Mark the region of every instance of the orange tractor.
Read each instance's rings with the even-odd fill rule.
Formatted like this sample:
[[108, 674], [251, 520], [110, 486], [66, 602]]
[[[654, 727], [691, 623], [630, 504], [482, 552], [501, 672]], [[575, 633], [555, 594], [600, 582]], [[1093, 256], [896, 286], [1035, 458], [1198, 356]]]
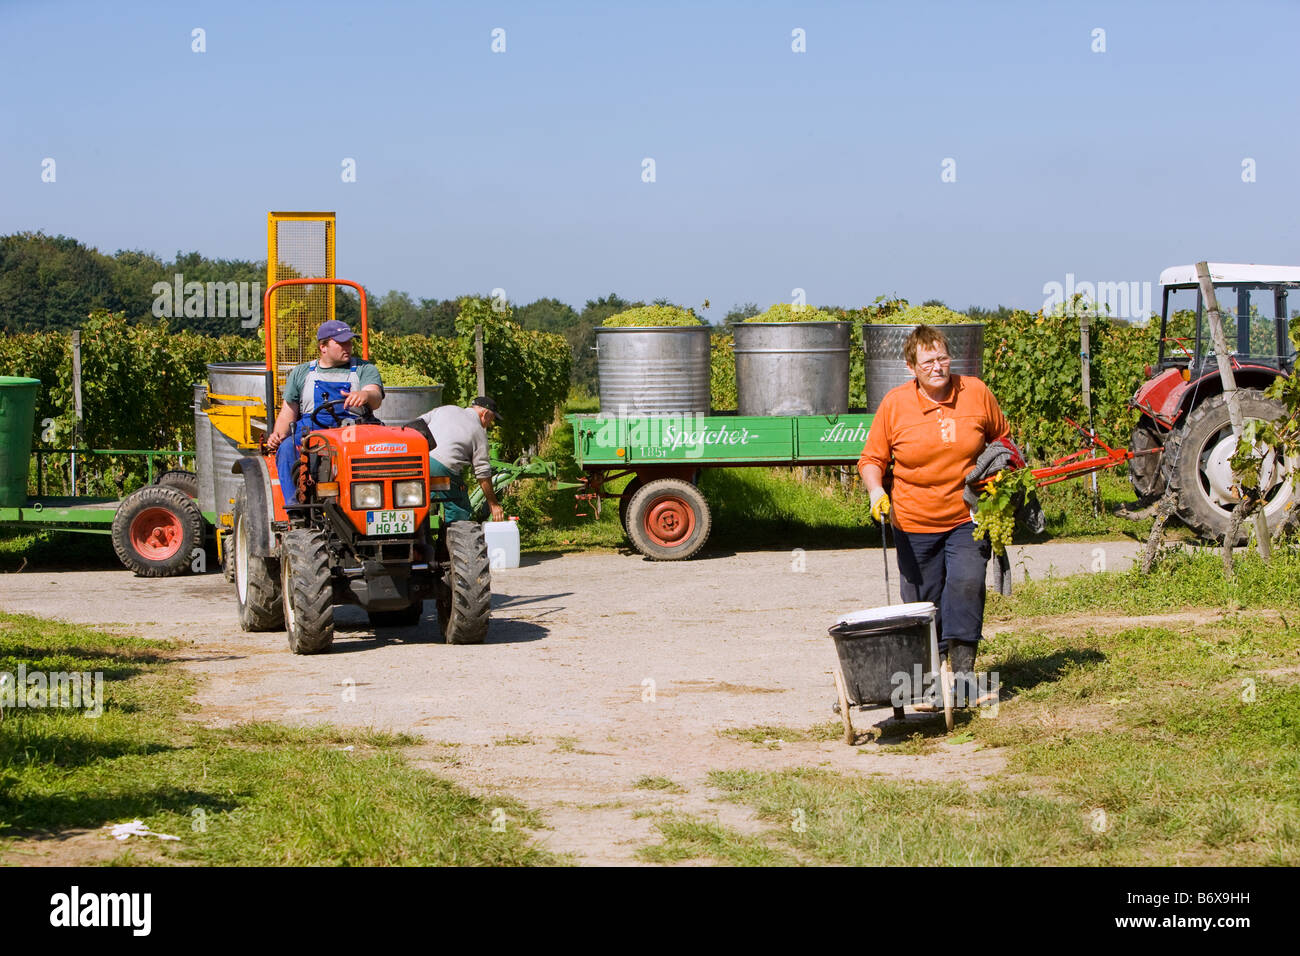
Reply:
[[[490, 567], [482, 526], [472, 521], [446, 523], [430, 495], [446, 488], [449, 479], [429, 476], [429, 433], [410, 426], [388, 427], [369, 413], [357, 421], [344, 416], [341, 401], [315, 407], [294, 468], [297, 503], [286, 509], [274, 456], [261, 441], [256, 454], [240, 459], [233, 468], [244, 480], [235, 494], [229, 539], [240, 622], [249, 631], [286, 629], [291, 650], [301, 655], [329, 649], [334, 637], [333, 606], [352, 603], [365, 609], [376, 626], [408, 626], [420, 622], [423, 600], [434, 597], [443, 639], [452, 644], [480, 643], [485, 639], [490, 609]], [[272, 294], [287, 286], [323, 287], [332, 298], [334, 285], [350, 286], [360, 294], [362, 357], [369, 358], [366, 294], [358, 283], [332, 278], [295, 278], [273, 282], [265, 292], [267, 416], [276, 408], [289, 369], [284, 357], [302, 349], [308, 329], [287, 308], [277, 323]]]

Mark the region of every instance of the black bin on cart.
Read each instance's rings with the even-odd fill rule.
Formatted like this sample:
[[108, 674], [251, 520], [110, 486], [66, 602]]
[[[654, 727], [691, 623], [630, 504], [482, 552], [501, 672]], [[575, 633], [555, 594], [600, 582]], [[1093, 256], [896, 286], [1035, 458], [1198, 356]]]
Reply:
[[930, 699], [939, 666], [935, 606], [927, 601], [906, 604], [866, 609], [845, 615], [830, 628], [838, 659], [836, 678], [840, 699], [841, 717], [845, 724], [846, 740], [853, 742], [850, 707], [894, 705], [895, 717], [903, 717], [902, 706]]

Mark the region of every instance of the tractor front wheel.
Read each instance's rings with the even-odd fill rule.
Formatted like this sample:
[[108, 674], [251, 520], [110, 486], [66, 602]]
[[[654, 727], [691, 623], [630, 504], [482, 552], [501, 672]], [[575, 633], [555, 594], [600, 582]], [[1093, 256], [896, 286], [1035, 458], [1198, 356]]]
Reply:
[[446, 644], [482, 644], [486, 637], [490, 614], [491, 586], [490, 565], [482, 525], [473, 521], [457, 521], [446, 524], [438, 549], [444, 572], [434, 589], [440, 630]]
[[189, 570], [195, 551], [203, 548], [203, 517], [193, 499], [174, 489], [151, 485], [138, 490], [122, 501], [114, 517], [111, 532], [113, 546], [119, 558], [126, 567], [143, 577], [159, 577], [179, 575]]
[[[1177, 492], [1179, 518], [1204, 538], [1222, 540], [1227, 530], [1231, 513], [1238, 501], [1230, 462], [1238, 443], [1232, 429], [1226, 395], [1218, 394], [1207, 399], [1190, 412], [1181, 428], [1172, 433], [1167, 441], [1164, 456], [1169, 487]], [[1300, 461], [1289, 459], [1280, 465], [1270, 455], [1261, 471], [1260, 482], [1264, 510], [1270, 533], [1294, 524], [1297, 516], [1296, 493], [1291, 478]], [[1237, 392], [1243, 420], [1279, 421], [1285, 417], [1285, 406], [1280, 402], [1268, 399], [1256, 389], [1242, 389]], [[1244, 543], [1247, 539], [1245, 526], [1236, 544]]]
[[630, 539], [635, 549], [653, 560], [684, 560], [696, 554], [707, 540], [711, 527], [711, 515], [706, 499], [694, 484], [678, 479], [657, 479], [646, 483], [633, 495], [627, 509], [625, 524]]
[[333, 592], [329, 562], [328, 539], [323, 532], [307, 528], [291, 530], [283, 536], [281, 560], [281, 580], [285, 626], [291, 651], [295, 654], [314, 654], [326, 651], [331, 647], [334, 637]]

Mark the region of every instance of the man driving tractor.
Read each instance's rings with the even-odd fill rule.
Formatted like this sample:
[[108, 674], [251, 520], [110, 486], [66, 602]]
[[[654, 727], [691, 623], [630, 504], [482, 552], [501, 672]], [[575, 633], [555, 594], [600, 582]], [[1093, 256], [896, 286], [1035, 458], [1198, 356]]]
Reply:
[[283, 403], [272, 431], [266, 438], [266, 446], [276, 454], [277, 471], [285, 506], [297, 504], [293, 467], [300, 454], [303, 436], [322, 425], [313, 421], [313, 412], [328, 402], [341, 401], [345, 414], [334, 414], [330, 420], [336, 425], [344, 421], [346, 412], [358, 417], [381, 406], [384, 394], [380, 373], [372, 363], [352, 356], [353, 332], [347, 324], [338, 320], [328, 320], [318, 327], [319, 360], [299, 364], [289, 374], [283, 392]]

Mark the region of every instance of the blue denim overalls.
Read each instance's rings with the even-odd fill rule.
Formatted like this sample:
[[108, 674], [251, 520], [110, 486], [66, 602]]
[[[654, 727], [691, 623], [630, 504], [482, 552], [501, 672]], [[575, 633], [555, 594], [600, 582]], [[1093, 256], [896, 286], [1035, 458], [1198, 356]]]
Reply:
[[[292, 478], [294, 462], [299, 458], [303, 437], [318, 426], [311, 421], [311, 413], [326, 402], [342, 399], [351, 391], [360, 389], [356, 358], [346, 367], [318, 368], [318, 362], [313, 361], [309, 365], [299, 402], [300, 417], [290, 438], [282, 442], [277, 450], [276, 464], [285, 506], [296, 504], [296, 487]], [[354, 411], [335, 407], [334, 411], [341, 418], [354, 418], [359, 416]], [[327, 427], [338, 420], [332, 414], [327, 413], [320, 418]]]

